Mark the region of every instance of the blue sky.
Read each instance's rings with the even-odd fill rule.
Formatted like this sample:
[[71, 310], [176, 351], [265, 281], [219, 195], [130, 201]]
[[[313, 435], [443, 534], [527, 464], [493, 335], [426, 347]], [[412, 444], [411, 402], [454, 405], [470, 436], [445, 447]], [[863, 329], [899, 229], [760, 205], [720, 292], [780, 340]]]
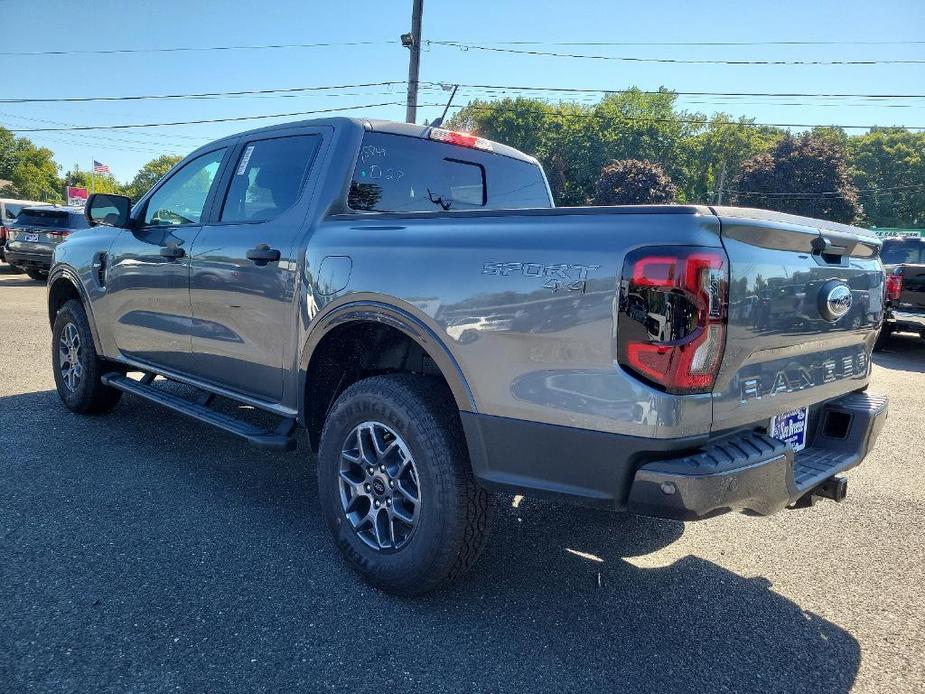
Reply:
[[[99, 0], [88, 3], [0, 0], [4, 28], [1, 52], [373, 41], [369, 46], [103, 55], [1, 55], [5, 98], [124, 95], [282, 88], [406, 80], [408, 55], [397, 38], [410, 27], [411, 0], [316, 2], [309, 0], [264, 0], [258, 3], [165, 0], [146, 3]], [[763, 2], [548, 2], [540, 0], [444, 2], [425, 0], [424, 38], [490, 45], [513, 41], [563, 42], [576, 41], [638, 42], [644, 45], [606, 47], [528, 46], [542, 50], [628, 57], [739, 60], [854, 60], [925, 59], [925, 45], [730, 46], [657, 46], [653, 42], [728, 41], [925, 41], [925, 3], [920, 0]], [[799, 66], [660, 64], [527, 56], [430, 45], [422, 55], [422, 81], [616, 89], [635, 85], [648, 90], [663, 86], [682, 91], [925, 94], [925, 65]], [[404, 85], [298, 95], [207, 100], [28, 104], [0, 104], [0, 124], [11, 129], [192, 120], [336, 108], [404, 100]], [[118, 179], [129, 179], [144, 162], [163, 152], [184, 153], [216, 137], [277, 121], [267, 120], [114, 131], [22, 133], [53, 150], [64, 170], [76, 163], [87, 169], [92, 157], [109, 164]], [[859, 100], [686, 97], [680, 103], [690, 110], [748, 115], [762, 122], [865, 124], [925, 126], [925, 99], [873, 103]], [[403, 120], [403, 105], [361, 109], [346, 113]], [[445, 92], [423, 91], [422, 103], [445, 102]], [[442, 107], [422, 108], [418, 119], [437, 117]]]

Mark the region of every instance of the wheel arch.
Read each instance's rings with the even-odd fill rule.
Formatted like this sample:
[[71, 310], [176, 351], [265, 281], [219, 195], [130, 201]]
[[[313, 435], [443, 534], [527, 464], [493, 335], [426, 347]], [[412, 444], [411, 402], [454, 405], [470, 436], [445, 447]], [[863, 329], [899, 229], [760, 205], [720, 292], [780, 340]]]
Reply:
[[[303, 348], [300, 360], [300, 385], [301, 389], [300, 418], [308, 429], [312, 447], [316, 449], [321, 425], [333, 401], [345, 388], [358, 379], [359, 362], [354, 359], [355, 350], [341, 350], [343, 337], [350, 336], [367, 357], [372, 357], [374, 361], [388, 355], [399, 339], [406, 348], [412, 345], [433, 364], [437, 373], [428, 373], [426, 364], [423, 373], [442, 377], [453, 399], [457, 410], [477, 412], [477, 406], [467, 380], [458, 362], [436, 332], [421, 319], [406, 309], [378, 301], [360, 300], [340, 305], [316, 319]], [[337, 384], [332, 382], [336, 365], [353, 365], [353, 374], [341, 369]], [[413, 368], [396, 368], [394, 361], [385, 365], [387, 369], [416, 372]], [[359, 342], [366, 336], [371, 342]], [[327, 361], [336, 354], [334, 363]], [[376, 350], [384, 346], [381, 353]]]
[[82, 304], [87, 315], [95, 348], [98, 354], [102, 353], [100, 341], [93, 312], [92, 305], [84, 287], [75, 273], [66, 267], [58, 266], [50, 273], [47, 285], [47, 301], [49, 324], [53, 329], [56, 316], [61, 307], [69, 300], [76, 299]]

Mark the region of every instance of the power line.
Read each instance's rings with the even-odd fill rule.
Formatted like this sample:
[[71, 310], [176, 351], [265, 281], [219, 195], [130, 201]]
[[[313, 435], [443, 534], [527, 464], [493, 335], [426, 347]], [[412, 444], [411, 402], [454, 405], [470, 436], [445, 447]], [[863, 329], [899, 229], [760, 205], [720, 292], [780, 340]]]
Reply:
[[869, 65], [925, 64], [925, 60], [919, 59], [852, 60], [734, 60], [712, 59], [689, 59], [610, 56], [590, 54], [562, 53], [558, 52], [498, 47], [449, 41], [427, 41], [428, 45], [455, 47], [460, 49], [537, 56], [601, 60], [640, 63], [755, 65], [780, 66], [792, 66]]
[[[489, 102], [483, 102], [489, 105], [481, 106], [469, 104], [452, 108], [465, 108], [476, 111], [515, 111], [547, 114], [565, 118], [592, 118], [640, 122], [665, 122], [691, 124], [700, 126], [717, 125], [748, 127], [807, 128], [826, 127], [846, 129], [871, 129], [883, 126], [822, 123], [770, 123], [727, 121], [719, 121], [708, 119], [641, 117], [595, 113], [567, 113], [537, 109], [516, 109], [509, 107], [491, 106]], [[94, 126], [76, 126], [47, 128], [9, 129], [15, 133], [58, 132], [163, 127], [280, 118], [390, 106], [406, 106], [405, 102], [392, 101], [378, 103], [283, 113], [167, 122], [128, 124], [114, 124]], [[890, 126], [913, 130], [925, 130], [925, 126]], [[418, 106], [443, 108], [445, 104], [429, 103]]]
[[404, 85], [406, 81], [384, 81], [378, 82], [287, 88], [188, 93], [158, 94], [115, 96], [76, 97], [7, 98], [0, 99], [0, 103], [7, 104], [32, 103], [62, 103], [155, 100], [190, 99], [200, 99], [271, 94], [281, 94], [299, 92], [324, 91], [387, 86]]
[[920, 45], [925, 44], [924, 40], [898, 41], [786, 41], [703, 41], [681, 42], [658, 42], [648, 41], [626, 42], [598, 41], [564, 41], [558, 42], [536, 41], [490, 41], [486, 43], [501, 45], [541, 45], [564, 46], [657, 46], [661, 47], [680, 46], [705, 46], [709, 47], [722, 46], [810, 46], [817, 45], [821, 46], [838, 45]]
[[[636, 117], [619, 114], [614, 115], [598, 113], [564, 113], [560, 111], [547, 111], [540, 109], [527, 109], [506, 107], [480, 106], [474, 106], [470, 103], [464, 106], [454, 106], [453, 108], [481, 111], [515, 111], [546, 114], [564, 118], [593, 118], [642, 122], [666, 122], [692, 124], [704, 126], [709, 125], [722, 125], [748, 127], [809, 128], [824, 127], [847, 129], [869, 129], [885, 127], [896, 127], [911, 130], [925, 130], [925, 126], [891, 126], [836, 124], [778, 123], [741, 122], [737, 121], [716, 121], [706, 117], [702, 119], [645, 117]], [[426, 104], [426, 106], [442, 107], [442, 104]]]
[[[205, 99], [247, 96], [280, 96], [308, 92], [395, 86], [407, 84], [405, 80], [333, 85], [188, 93], [90, 96], [86, 97], [26, 97], [0, 98], [0, 104], [54, 103], [111, 102], [158, 100]], [[516, 85], [470, 84], [459, 83], [460, 88], [467, 89], [586, 94], [635, 93], [648, 95], [671, 94], [687, 97], [716, 97], [823, 98], [851, 98], [881, 100], [892, 99], [925, 99], [925, 94], [846, 93], [764, 92], [737, 92], [649, 90], [593, 88], [548, 87]], [[423, 88], [439, 88], [444, 82], [422, 82]]]
[[681, 96], [767, 97], [807, 98], [811, 97], [826, 98], [860, 98], [883, 99], [918, 99], [925, 98], [925, 94], [887, 94], [825, 93], [775, 92], [731, 92], [697, 91], [653, 90], [590, 88], [522, 86], [510, 85], [474, 84], [459, 83], [460, 88], [503, 89], [527, 91], [540, 91], [570, 93], [629, 93], [636, 92], [647, 95], [674, 94]]
[[[339, 47], [351, 47], [395, 45], [394, 41], [375, 41], [325, 42], [237, 45], [96, 49], [25, 51], [0, 51], [0, 56], [30, 56], [101, 55], [226, 51], [295, 49]], [[707, 47], [730, 46], [815, 46], [849, 45], [862, 46], [903, 45], [923, 45], [925, 41], [738, 41], [644, 42], [579, 41], [571, 42], [513, 41], [497, 41], [492, 44], [516, 46], [520, 45], [641, 47], [647, 46], [670, 47], [674, 46], [683, 47], [702, 46]], [[433, 41], [432, 43], [443, 45], [474, 45], [461, 41]]]
[[[741, 191], [727, 188], [726, 192], [733, 193], [739, 195], [762, 197], [789, 198], [794, 197], [803, 198], [816, 197], [839, 196], [843, 195], [844, 191], [817, 191], [783, 192]], [[859, 189], [855, 191], [857, 194], [868, 195], [893, 191], [906, 190], [925, 189], [925, 183], [915, 184], [876, 188]]]
[[158, 127], [244, 121], [253, 120], [278, 118], [328, 113], [388, 106], [405, 106], [404, 102], [393, 101], [371, 104], [367, 104], [285, 113], [205, 119], [157, 123], [129, 124], [115, 124], [95, 126], [82, 126], [26, 129], [11, 129], [10, 131], [15, 133], [62, 132], [96, 130], [107, 130]]
[[0, 52], [0, 56], [51, 56], [74, 55], [96, 55], [166, 53], [221, 51], [310, 48], [376, 46], [395, 45], [395, 41], [352, 41], [348, 42], [325, 42], [249, 45], [212, 46], [198, 47], [167, 47], [67, 50], [23, 51], [8, 51]]

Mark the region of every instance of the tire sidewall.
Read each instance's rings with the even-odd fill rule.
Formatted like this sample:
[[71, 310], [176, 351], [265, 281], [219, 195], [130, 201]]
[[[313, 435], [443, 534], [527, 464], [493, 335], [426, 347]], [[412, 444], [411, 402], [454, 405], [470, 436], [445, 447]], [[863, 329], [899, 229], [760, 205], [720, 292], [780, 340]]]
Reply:
[[[377, 395], [358, 393], [338, 401], [325, 424], [317, 461], [319, 497], [322, 512], [336, 543], [349, 562], [374, 584], [387, 587], [406, 586], [413, 592], [413, 583], [428, 575], [429, 568], [439, 563], [440, 554], [447, 546], [447, 526], [461, 510], [456, 508], [455, 496], [447, 493], [447, 467], [455, 462], [448, 459], [452, 449], [427, 435], [421, 422], [412, 421], [400, 403]], [[372, 549], [357, 536], [342, 509], [339, 492], [338, 471], [341, 450], [348, 434], [358, 425], [367, 421], [378, 421], [395, 431], [405, 441], [416, 467], [421, 498], [418, 523], [407, 545], [394, 552], [382, 552]]]
[[[92, 380], [96, 375], [94, 367], [96, 355], [91, 332], [83, 308], [69, 301], [57, 314], [52, 331], [52, 361], [54, 377], [58, 393], [61, 399], [70, 410], [82, 411], [91, 399]], [[60, 370], [59, 349], [61, 334], [68, 323], [73, 323], [77, 329], [80, 341], [82, 376], [76, 391], [71, 391], [64, 382]]]

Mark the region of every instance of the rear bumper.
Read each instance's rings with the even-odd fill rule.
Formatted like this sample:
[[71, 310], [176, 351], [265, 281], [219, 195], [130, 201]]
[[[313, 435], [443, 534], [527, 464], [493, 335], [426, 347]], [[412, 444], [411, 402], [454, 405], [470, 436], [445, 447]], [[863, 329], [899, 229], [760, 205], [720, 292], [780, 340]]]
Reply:
[[641, 438], [466, 412], [460, 412], [474, 475], [485, 486], [507, 492], [589, 503], [650, 516], [695, 520], [737, 510], [767, 515], [794, 503], [825, 480], [860, 463], [876, 440], [887, 414], [887, 398], [854, 392], [822, 404], [810, 446], [796, 454], [784, 443], [751, 430], [716, 439], [704, 435], [671, 439]]
[[906, 330], [916, 332], [925, 330], [925, 311], [919, 311], [903, 309], [889, 309], [886, 318], [886, 322], [895, 330]]
[[630, 489], [627, 510], [640, 514], [688, 520], [703, 519], [729, 511], [748, 511], [761, 515], [768, 515], [796, 502], [828, 479], [860, 464], [873, 445], [886, 419], [888, 408], [888, 397], [855, 392], [827, 403], [823, 407], [811, 445], [796, 454], [784, 442], [756, 432], [741, 433], [711, 444], [694, 454], [678, 459], [648, 463], [638, 468]]
[[52, 259], [52, 253], [46, 253], [22, 252], [6, 248], [5, 252], [6, 262], [19, 267], [34, 267], [41, 270], [50, 270]]

